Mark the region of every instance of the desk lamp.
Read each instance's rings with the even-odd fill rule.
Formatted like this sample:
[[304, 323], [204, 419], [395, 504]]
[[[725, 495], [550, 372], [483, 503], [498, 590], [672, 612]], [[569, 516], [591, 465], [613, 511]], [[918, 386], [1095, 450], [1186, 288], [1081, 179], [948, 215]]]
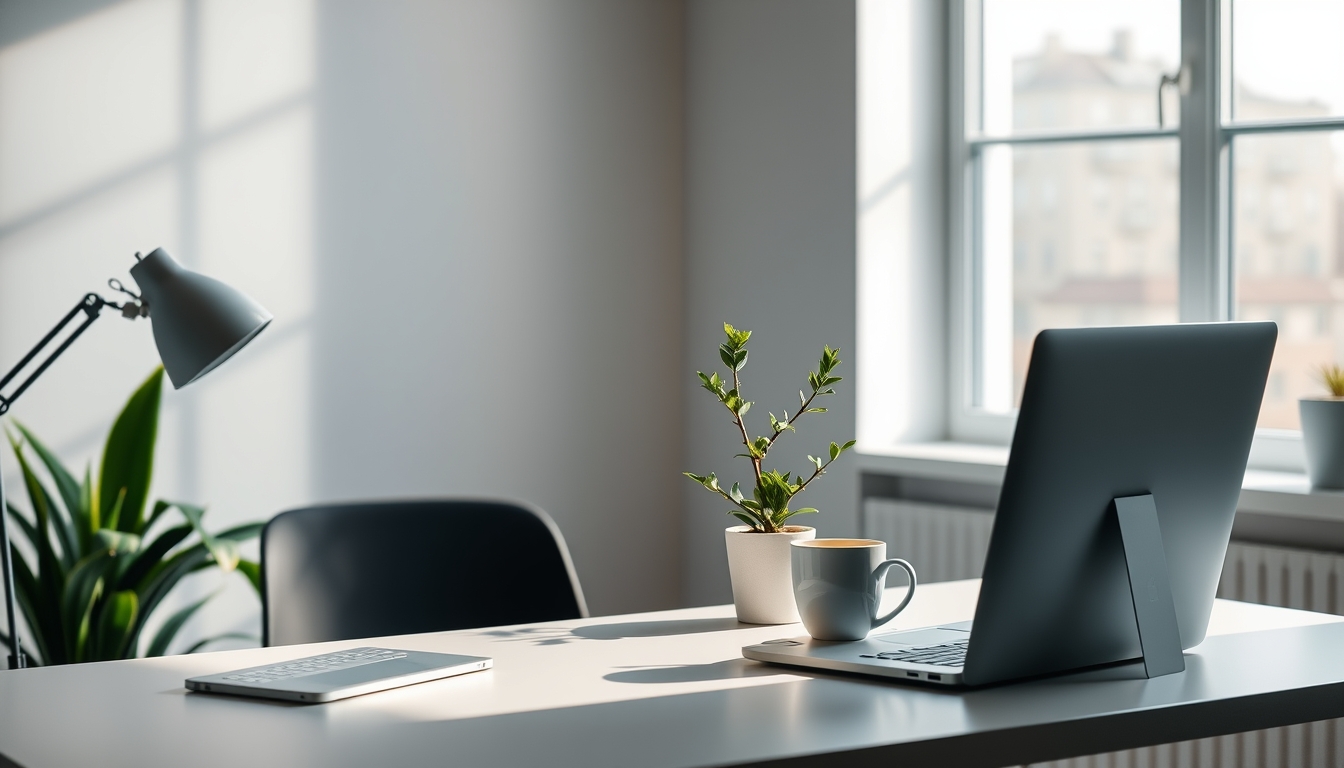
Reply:
[[[137, 263], [129, 269], [142, 294], [133, 293], [114, 278], [107, 282], [111, 288], [130, 297], [120, 304], [88, 292], [28, 354], [0, 380], [0, 392], [71, 322], [83, 313], [84, 321], [9, 395], [0, 394], [0, 416], [7, 412], [15, 400], [98, 318], [105, 307], [116, 309], [127, 319], [149, 316], [158, 353], [175, 390], [199, 379], [240, 350], [272, 321], [270, 313], [243, 293], [219, 281], [181, 267], [162, 247], [143, 257], [136, 252]], [[0, 473], [0, 559], [10, 640], [9, 668], [26, 667], [15, 615], [15, 598], [3, 481]]]

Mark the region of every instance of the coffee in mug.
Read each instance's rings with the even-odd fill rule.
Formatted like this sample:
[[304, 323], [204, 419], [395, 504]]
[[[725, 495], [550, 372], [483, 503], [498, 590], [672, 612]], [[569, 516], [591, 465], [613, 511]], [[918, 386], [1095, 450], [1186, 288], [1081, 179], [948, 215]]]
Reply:
[[[917, 580], [913, 566], [903, 559], [886, 559], [886, 542], [869, 539], [819, 539], [791, 541], [791, 561], [795, 600], [802, 622], [810, 635], [817, 640], [851, 641], [864, 639], [870, 631], [890, 621], [907, 606], [915, 592]], [[909, 574], [910, 585], [905, 597], [896, 608], [879, 617], [878, 613], [887, 571], [897, 565]]]

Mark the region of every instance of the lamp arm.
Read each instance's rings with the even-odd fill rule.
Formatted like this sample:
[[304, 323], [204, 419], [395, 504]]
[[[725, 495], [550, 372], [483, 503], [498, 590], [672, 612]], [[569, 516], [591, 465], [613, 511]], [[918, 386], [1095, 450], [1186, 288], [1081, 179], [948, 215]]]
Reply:
[[[0, 381], [0, 390], [8, 385], [25, 367], [29, 365], [48, 344], [81, 313], [85, 316], [83, 321], [8, 397], [0, 393], [0, 415], [6, 413], [12, 404], [99, 316], [102, 309], [107, 306], [122, 308], [94, 293], [88, 293]], [[15, 598], [12, 561], [13, 554], [8, 531], [8, 506], [5, 498], [2, 472], [0, 472], [0, 568], [3, 572], [3, 584], [5, 604], [10, 640], [9, 669], [26, 668], [26, 658], [22, 652], [15, 612]]]

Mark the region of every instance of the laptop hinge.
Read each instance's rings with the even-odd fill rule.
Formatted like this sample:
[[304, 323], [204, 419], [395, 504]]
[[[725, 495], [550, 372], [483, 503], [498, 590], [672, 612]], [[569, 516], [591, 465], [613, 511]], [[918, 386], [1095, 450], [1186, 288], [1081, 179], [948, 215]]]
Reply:
[[1150, 678], [1184, 671], [1185, 666], [1165, 555], [1154, 498], [1151, 494], [1114, 499], [1122, 539], [1133, 606], [1138, 629], [1146, 676]]

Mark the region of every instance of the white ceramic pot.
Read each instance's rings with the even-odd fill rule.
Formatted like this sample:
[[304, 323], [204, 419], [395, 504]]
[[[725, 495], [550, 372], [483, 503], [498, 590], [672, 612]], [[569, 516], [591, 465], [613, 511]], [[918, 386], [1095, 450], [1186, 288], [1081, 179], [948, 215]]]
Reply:
[[1323, 396], [1312, 398], [1302, 398], [1299, 402], [1301, 426], [1308, 474], [1313, 486], [1332, 489], [1344, 489], [1344, 398]]
[[730, 527], [725, 530], [727, 552], [735, 607], [739, 622], [756, 624], [786, 624], [800, 621], [793, 593], [790, 541], [815, 538], [815, 529], [803, 526], [789, 526], [786, 531], [777, 533], [759, 533], [744, 525]]

